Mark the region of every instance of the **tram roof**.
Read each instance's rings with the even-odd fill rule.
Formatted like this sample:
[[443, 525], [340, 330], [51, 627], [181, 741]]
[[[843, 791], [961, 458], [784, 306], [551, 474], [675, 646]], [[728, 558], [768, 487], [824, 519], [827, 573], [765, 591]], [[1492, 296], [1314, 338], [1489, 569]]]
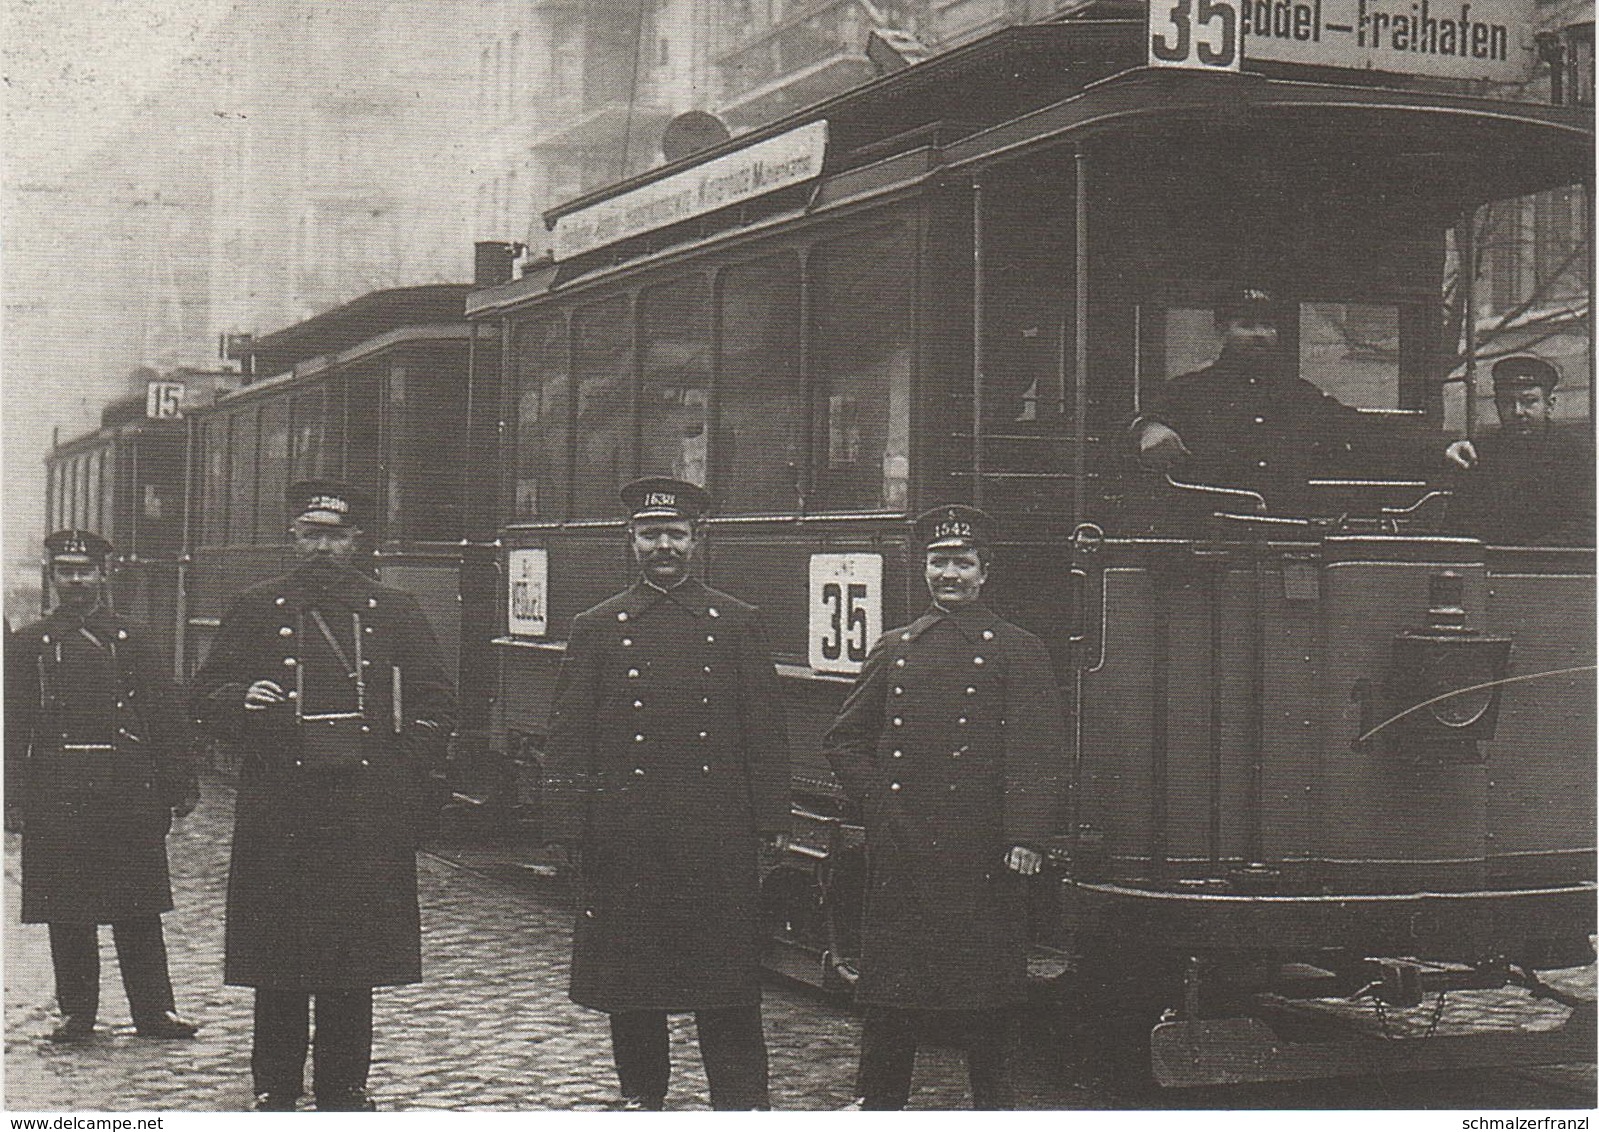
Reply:
[[430, 284], [372, 292], [303, 321], [254, 340], [249, 351], [257, 359], [257, 373], [267, 375], [289, 370], [297, 363], [310, 358], [338, 353], [385, 333], [411, 325], [465, 322], [465, 299], [471, 284]]
[[1221, 103], [1246, 97], [1254, 107], [1384, 108], [1477, 116], [1593, 136], [1591, 110], [1466, 97], [1449, 81], [1391, 74], [1257, 61], [1240, 74], [1144, 68], [1144, 10], [1111, 0], [1087, 0], [1076, 19], [1004, 28], [972, 43], [879, 78], [691, 156], [611, 184], [555, 206], [543, 214], [547, 226], [568, 215], [811, 122], [826, 119], [830, 131], [826, 174], [883, 155], [898, 137], [913, 145], [912, 135], [936, 125], [958, 140], [952, 150], [984, 149], [996, 131], [1033, 132], [1039, 115], [1052, 112], [1065, 119], [1102, 102], [1147, 100], [1106, 118], [1103, 126], [1138, 115], [1226, 109]]

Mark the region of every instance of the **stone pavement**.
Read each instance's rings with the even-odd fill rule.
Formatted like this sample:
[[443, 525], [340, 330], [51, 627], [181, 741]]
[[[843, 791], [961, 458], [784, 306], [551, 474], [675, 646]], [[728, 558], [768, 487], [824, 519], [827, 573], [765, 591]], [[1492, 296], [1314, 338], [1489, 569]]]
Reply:
[[[538, 888], [485, 877], [428, 854], [419, 859], [425, 981], [417, 986], [377, 990], [372, 1090], [385, 1110], [606, 1109], [616, 1098], [605, 1018], [574, 1006], [565, 995], [572, 914]], [[164, 918], [179, 1010], [203, 1025], [194, 1042], [158, 1042], [111, 1034], [111, 1027], [129, 1021], [108, 928], [102, 930], [101, 1038], [88, 1046], [57, 1047], [42, 1038], [56, 1020], [46, 932], [42, 925], [18, 925], [17, 837], [6, 836], [3, 933], [5, 981], [4, 1108], [10, 1111], [229, 1111], [248, 1107], [252, 991], [222, 985], [222, 930], [232, 798], [230, 789], [211, 779], [200, 811], [176, 825], [169, 847], [177, 908]], [[1418, 1078], [1127, 1095], [1072, 1058], [1072, 1039], [1051, 1015], [1035, 1011], [1024, 1028], [1015, 1074], [1023, 1107], [1056, 1109], [1173, 1107], [1276, 1108], [1570, 1107], [1593, 1097], [1593, 1066], [1527, 1074], [1450, 1074]], [[781, 982], [765, 991], [765, 1022], [771, 1057], [773, 1104], [780, 1109], [830, 1110], [849, 1102], [859, 1035], [859, 1023], [837, 1004]], [[912, 1108], [949, 1109], [968, 1106], [963, 1060], [954, 1049], [919, 1052]], [[670, 1109], [706, 1109], [708, 1102], [690, 1016], [672, 1021], [674, 1077]], [[1448, 1024], [1469, 1024], [1503, 1008], [1503, 997], [1451, 999]], [[1567, 973], [1566, 989], [1591, 997], [1594, 970]]]

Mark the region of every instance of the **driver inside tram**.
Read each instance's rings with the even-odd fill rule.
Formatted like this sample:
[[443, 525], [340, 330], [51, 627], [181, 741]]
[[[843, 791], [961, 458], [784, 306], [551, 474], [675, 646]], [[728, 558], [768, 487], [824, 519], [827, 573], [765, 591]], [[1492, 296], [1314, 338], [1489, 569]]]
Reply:
[[1215, 306], [1215, 325], [1223, 343], [1219, 357], [1209, 367], [1171, 379], [1146, 393], [1142, 410], [1129, 429], [1138, 459], [1145, 467], [1170, 474], [1179, 480], [1259, 492], [1274, 513], [1307, 514], [1311, 503], [1308, 479], [1332, 473], [1355, 445], [1363, 425], [1361, 414], [1294, 372], [1280, 342], [1277, 305], [1270, 290], [1256, 283], [1228, 289]]

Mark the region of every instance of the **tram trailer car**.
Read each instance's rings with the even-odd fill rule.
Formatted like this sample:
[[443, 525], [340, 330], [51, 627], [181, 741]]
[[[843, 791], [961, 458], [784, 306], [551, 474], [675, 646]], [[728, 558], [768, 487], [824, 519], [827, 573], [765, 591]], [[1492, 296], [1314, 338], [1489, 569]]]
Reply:
[[[706, 580], [764, 608], [785, 690], [795, 759], [794, 845], [765, 879], [775, 968], [823, 985], [850, 977], [863, 832], [819, 755], [819, 741], [875, 635], [916, 615], [927, 600], [908, 519], [938, 501], [971, 500], [1002, 522], [990, 595], [997, 608], [1048, 641], [1070, 711], [1058, 829], [1032, 929], [1062, 981], [1162, 1019], [1147, 1043], [1157, 1079], [1175, 1085], [1592, 1056], [1591, 1003], [1553, 1033], [1403, 1041], [1325, 1037], [1315, 999], [1365, 994], [1380, 1010], [1460, 987], [1541, 986], [1534, 971], [1588, 963], [1595, 922], [1593, 549], [1502, 546], [1452, 535], [1433, 462], [1445, 444], [1446, 379], [1458, 362], [1443, 298], [1481, 206], [1567, 185], [1591, 191], [1592, 121], [1583, 111], [1488, 101], [1388, 76], [1264, 65], [1231, 75], [1145, 67], [1145, 21], [1110, 18], [1010, 29], [824, 102], [794, 117], [553, 210], [554, 258], [471, 294], [473, 405], [502, 407], [472, 424], [479, 451], [502, 437], [500, 515], [468, 518], [481, 568], [466, 576], [463, 675], [483, 681], [467, 726], [530, 769], [521, 801], [537, 827], [536, 767], [570, 618], [631, 579], [614, 489], [635, 474], [668, 473], [706, 483], [718, 501], [702, 565]], [[1145, 389], [1213, 358], [1210, 298], [1226, 282], [1266, 274], [1287, 302], [1286, 351], [1305, 377], [1366, 412], [1372, 440], [1393, 455], [1330, 469], [1295, 515], [1221, 485], [1176, 485], [1136, 468], [1126, 432]]]
[[285, 501], [287, 485], [308, 477], [345, 479], [371, 502], [374, 518], [367, 533], [372, 567], [382, 581], [416, 595], [447, 657], [459, 655], [462, 500], [469, 474], [465, 450], [469, 332], [463, 313], [468, 284], [433, 284], [375, 292], [251, 342], [251, 380], [190, 417], [193, 510], [179, 598], [183, 611], [179, 652], [186, 673], [198, 666], [230, 601], [243, 589], [289, 568], [294, 560]]
[[[186, 508], [186, 429], [183, 420], [147, 416], [145, 394], [114, 400], [102, 410], [100, 428], [55, 446], [46, 457], [45, 519], [49, 530], [77, 528], [103, 535], [115, 546], [108, 583], [115, 608], [154, 627], [170, 648], [176, 632], [178, 583]], [[43, 601], [49, 603], [48, 578], [42, 588]]]

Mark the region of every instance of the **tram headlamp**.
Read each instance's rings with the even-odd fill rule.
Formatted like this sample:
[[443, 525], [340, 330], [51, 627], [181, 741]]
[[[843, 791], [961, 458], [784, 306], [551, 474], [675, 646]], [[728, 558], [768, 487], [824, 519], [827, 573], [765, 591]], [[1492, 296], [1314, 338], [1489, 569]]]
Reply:
[[1466, 626], [1461, 576], [1447, 571], [1430, 579], [1428, 627], [1403, 631], [1393, 640], [1390, 670], [1379, 694], [1367, 697], [1357, 749], [1375, 741], [1396, 757], [1418, 765], [1483, 762], [1480, 744], [1494, 737], [1511, 647], [1510, 639], [1486, 636]]

